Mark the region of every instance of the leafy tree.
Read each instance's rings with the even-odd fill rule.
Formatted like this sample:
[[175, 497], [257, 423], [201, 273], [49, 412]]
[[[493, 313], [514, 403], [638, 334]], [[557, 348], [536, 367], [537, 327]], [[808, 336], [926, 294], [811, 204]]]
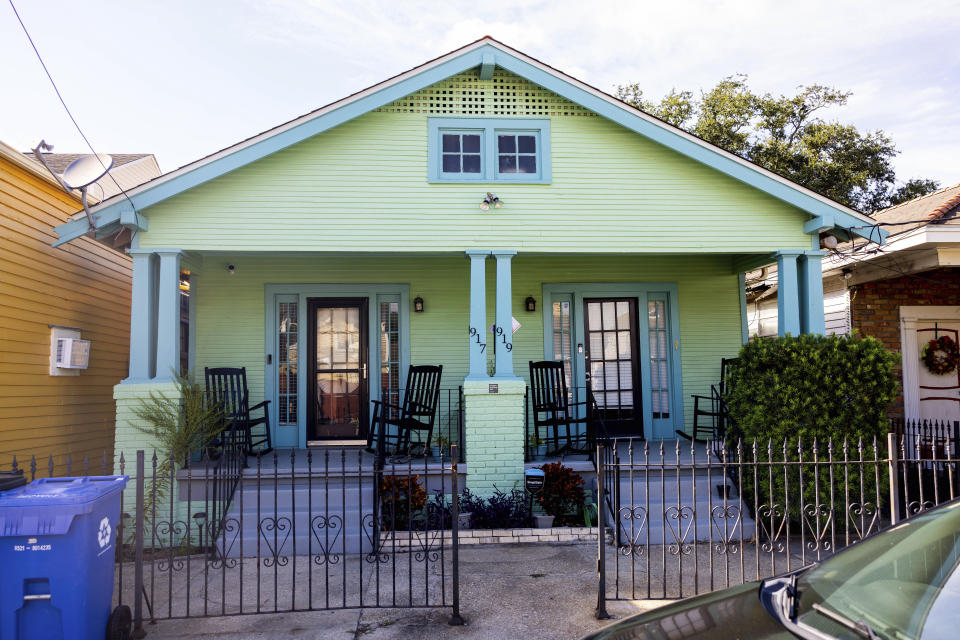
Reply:
[[617, 95], [620, 99], [724, 149], [848, 206], [867, 212], [876, 211], [931, 192], [940, 187], [936, 181], [927, 179], [911, 179], [898, 187], [891, 160], [898, 152], [892, 140], [882, 131], [863, 132], [852, 126], [820, 118], [820, 111], [844, 105], [852, 93], [820, 85], [802, 86], [794, 96], [759, 94], [749, 89], [746, 75], [732, 75], [722, 80], [714, 87], [695, 96], [693, 92], [673, 90], [657, 102], [646, 99], [637, 83], [617, 86]]

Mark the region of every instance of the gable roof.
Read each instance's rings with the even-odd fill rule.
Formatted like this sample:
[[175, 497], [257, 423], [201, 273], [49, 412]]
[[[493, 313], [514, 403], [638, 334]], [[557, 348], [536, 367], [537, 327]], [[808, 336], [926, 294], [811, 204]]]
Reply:
[[[91, 154], [72, 154], [50, 153], [44, 153], [43, 157], [51, 169], [58, 174], [62, 174], [66, 167], [75, 160]], [[148, 157], [153, 154], [110, 154], [114, 161], [113, 167], [115, 168], [133, 161]], [[31, 152], [22, 152], [24, 156], [36, 163], [35, 155]]]
[[[650, 139], [805, 211], [815, 218], [807, 223], [810, 233], [835, 227], [852, 229], [858, 235], [881, 243], [887, 232], [875, 228], [870, 218], [692, 135], [583, 82], [565, 74], [486, 35], [479, 40], [370, 87], [158, 177], [120, 195], [109, 198], [92, 208], [97, 234], [110, 233], [121, 225], [145, 231], [147, 222], [138, 211], [330, 129], [352, 119], [466, 70], [479, 68], [480, 78], [490, 78], [495, 67], [501, 67]], [[57, 227], [57, 246], [89, 232], [85, 220], [79, 220]]]
[[870, 216], [875, 220], [886, 225], [892, 237], [929, 224], [937, 224], [960, 225], [960, 183], [880, 211]]

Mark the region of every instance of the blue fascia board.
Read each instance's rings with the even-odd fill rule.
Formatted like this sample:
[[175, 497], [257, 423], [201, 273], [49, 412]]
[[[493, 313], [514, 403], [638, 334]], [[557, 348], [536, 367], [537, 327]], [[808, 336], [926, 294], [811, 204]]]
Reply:
[[[833, 216], [838, 226], [845, 228], [863, 227], [866, 223], [855, 216], [764, 174], [757, 168], [746, 165], [726, 156], [705, 143], [699, 143], [687, 138], [666, 125], [655, 123], [612, 103], [503, 51], [496, 50], [496, 65], [558, 94], [588, 109], [671, 149], [700, 162], [816, 216]], [[881, 243], [889, 233], [880, 229], [858, 230], [853, 231], [864, 238]]]
[[[109, 235], [124, 227], [139, 231], [146, 231], [148, 227], [147, 218], [133, 209], [129, 202], [125, 200], [96, 212], [93, 217], [95, 236], [99, 238]], [[85, 217], [80, 219], [70, 221], [54, 228], [58, 236], [58, 240], [53, 243], [52, 247], [57, 247], [88, 234], [91, 229], [88, 219]]]
[[[654, 122], [643, 117], [518, 58], [490, 44], [484, 44], [394, 84], [374, 92], [322, 115], [307, 120], [182, 174], [132, 195], [133, 205], [138, 211], [337, 126], [377, 108], [471, 68], [489, 66], [491, 56], [495, 65], [516, 74], [654, 141], [713, 168], [805, 211], [815, 217], [832, 215], [840, 228], [865, 227], [863, 220], [770, 176], [755, 168], [726, 156], [708, 145], [686, 137], [668, 125]], [[864, 238], [882, 243], [888, 232], [877, 228], [853, 231]], [[124, 200], [98, 210], [96, 214], [111, 218], [115, 209], [129, 204]], [[61, 236], [61, 243], [67, 241], [67, 236]]]

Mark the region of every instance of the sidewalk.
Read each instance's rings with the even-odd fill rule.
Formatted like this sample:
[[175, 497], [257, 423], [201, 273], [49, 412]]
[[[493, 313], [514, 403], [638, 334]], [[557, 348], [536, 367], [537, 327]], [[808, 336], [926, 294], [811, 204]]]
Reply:
[[[273, 638], [328, 639], [360, 638], [374, 640], [423, 636], [431, 640], [456, 639], [576, 639], [611, 622], [596, 620], [593, 615], [597, 590], [595, 544], [562, 545], [526, 544], [522, 545], [486, 545], [461, 547], [461, 612], [469, 624], [464, 627], [448, 627], [450, 609], [379, 609], [324, 611], [159, 621], [156, 625], [144, 625], [150, 639], [227, 638], [234, 640], [264, 640]], [[661, 601], [608, 602], [608, 612], [616, 619], [665, 604]]]

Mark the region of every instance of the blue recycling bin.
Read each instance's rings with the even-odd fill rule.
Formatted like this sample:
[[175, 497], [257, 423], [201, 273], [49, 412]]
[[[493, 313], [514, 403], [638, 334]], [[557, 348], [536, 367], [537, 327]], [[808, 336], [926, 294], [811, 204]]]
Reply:
[[127, 475], [40, 479], [20, 488], [0, 493], [0, 640], [100, 640], [108, 636], [108, 617], [114, 629], [129, 628], [129, 609], [111, 616], [114, 576], [116, 532], [120, 514], [121, 494], [128, 480]]

